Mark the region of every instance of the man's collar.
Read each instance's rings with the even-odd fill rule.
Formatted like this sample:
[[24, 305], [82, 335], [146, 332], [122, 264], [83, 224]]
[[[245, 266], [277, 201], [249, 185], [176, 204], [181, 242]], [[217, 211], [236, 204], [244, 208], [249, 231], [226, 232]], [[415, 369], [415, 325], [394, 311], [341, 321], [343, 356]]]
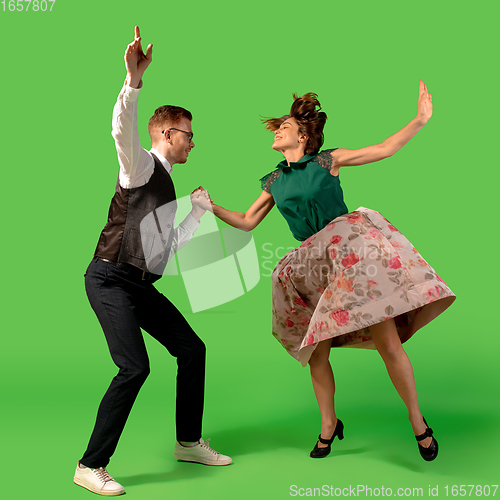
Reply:
[[152, 148], [151, 147], [150, 153], [154, 154], [162, 164], [169, 174], [171, 174], [173, 169], [172, 167], [166, 158], [159, 153], [156, 149]]

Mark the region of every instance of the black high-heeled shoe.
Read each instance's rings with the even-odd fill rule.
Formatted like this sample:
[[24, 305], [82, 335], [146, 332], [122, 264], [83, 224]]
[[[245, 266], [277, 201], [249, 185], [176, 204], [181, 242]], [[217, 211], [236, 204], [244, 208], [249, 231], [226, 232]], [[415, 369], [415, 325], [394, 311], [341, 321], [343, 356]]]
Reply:
[[[324, 458], [330, 453], [331, 449], [331, 444], [337, 435], [339, 440], [341, 440], [344, 438], [343, 429], [344, 431], [344, 426], [341, 420], [339, 418], [337, 421], [336, 427], [331, 439], [325, 439], [321, 437], [321, 434], [319, 435], [318, 440], [314, 448], [310, 453], [310, 458]], [[329, 446], [321, 448], [318, 447], [318, 441]]]
[[433, 432], [431, 428], [430, 429], [424, 417], [424, 422], [427, 427], [426, 431], [422, 434], [416, 437], [417, 442], [421, 441], [431, 436], [432, 440], [430, 446], [426, 448], [422, 446], [418, 443], [419, 450], [421, 455], [424, 460], [428, 461], [432, 461], [437, 457], [438, 453], [438, 445], [437, 441], [433, 436]]

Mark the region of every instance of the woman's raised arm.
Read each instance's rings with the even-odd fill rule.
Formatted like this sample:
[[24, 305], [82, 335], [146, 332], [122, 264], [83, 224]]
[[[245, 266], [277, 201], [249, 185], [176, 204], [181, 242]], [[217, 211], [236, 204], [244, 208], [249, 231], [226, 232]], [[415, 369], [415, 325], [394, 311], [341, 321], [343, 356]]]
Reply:
[[268, 214], [275, 204], [274, 200], [271, 194], [263, 190], [259, 197], [250, 207], [245, 213], [233, 212], [215, 204], [212, 205], [214, 214], [228, 224], [236, 228], [249, 231], [255, 228], [264, 218]]
[[425, 125], [432, 115], [432, 95], [427, 91], [427, 87], [421, 79], [420, 81], [418, 107], [418, 112], [416, 117], [403, 128], [379, 144], [373, 145], [358, 149], [347, 149], [341, 148], [337, 149], [331, 153], [333, 162], [331, 173], [338, 176], [338, 168], [345, 166], [356, 166], [378, 161], [393, 155], [410, 140], [414, 137], [419, 130]]

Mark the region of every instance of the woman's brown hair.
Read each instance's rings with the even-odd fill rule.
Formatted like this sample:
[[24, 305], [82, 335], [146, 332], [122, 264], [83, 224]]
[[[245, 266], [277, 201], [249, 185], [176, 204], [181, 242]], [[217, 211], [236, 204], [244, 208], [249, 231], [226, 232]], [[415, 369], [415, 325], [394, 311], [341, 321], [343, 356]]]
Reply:
[[277, 118], [270, 118], [262, 120], [268, 130], [274, 131], [278, 129], [285, 120], [289, 118], [293, 118], [297, 121], [299, 128], [299, 133], [307, 136], [308, 138], [305, 150], [305, 154], [316, 155], [319, 151], [324, 141], [324, 137], [323, 130], [327, 117], [326, 113], [322, 111], [317, 94], [313, 93], [307, 93], [299, 98], [294, 92], [293, 97], [294, 101], [291, 107], [290, 114]]

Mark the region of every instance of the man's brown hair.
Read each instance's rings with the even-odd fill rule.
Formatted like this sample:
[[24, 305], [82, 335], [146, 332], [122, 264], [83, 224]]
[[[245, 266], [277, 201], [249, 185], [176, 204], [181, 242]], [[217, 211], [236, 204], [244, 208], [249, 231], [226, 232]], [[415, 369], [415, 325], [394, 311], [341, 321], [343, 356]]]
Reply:
[[165, 105], [156, 109], [148, 124], [148, 132], [154, 143], [160, 137], [155, 137], [164, 128], [168, 128], [168, 126], [175, 126], [182, 118], [186, 118], [190, 121], [192, 121], [192, 114], [184, 108], [177, 106], [169, 105]]

